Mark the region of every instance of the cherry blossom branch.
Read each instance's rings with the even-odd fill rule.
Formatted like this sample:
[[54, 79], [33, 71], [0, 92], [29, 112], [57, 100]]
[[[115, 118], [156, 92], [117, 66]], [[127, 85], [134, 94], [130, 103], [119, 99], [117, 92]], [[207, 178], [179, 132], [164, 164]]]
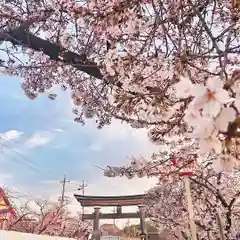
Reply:
[[12, 31], [8, 33], [0, 33], [0, 40], [9, 41], [14, 45], [20, 45], [25, 47], [30, 48], [36, 51], [41, 51], [45, 54], [50, 57], [51, 60], [60, 61], [68, 65], [72, 65], [79, 70], [84, 72], [92, 76], [97, 78], [102, 79], [102, 75], [96, 63], [93, 62], [86, 59], [86, 54], [80, 55], [75, 53], [67, 50], [56, 44], [50, 42], [39, 37], [37, 37], [21, 28], [17, 29]]

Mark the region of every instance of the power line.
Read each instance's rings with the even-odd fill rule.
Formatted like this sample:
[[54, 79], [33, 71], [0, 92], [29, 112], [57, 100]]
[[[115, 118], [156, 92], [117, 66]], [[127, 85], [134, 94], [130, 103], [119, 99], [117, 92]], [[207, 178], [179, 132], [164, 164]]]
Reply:
[[[14, 153], [21, 157], [21, 160], [17, 159], [15, 158], [17, 157], [12, 157], [10, 154], [11, 159], [16, 162], [20, 163], [20, 161], [25, 164], [32, 169], [39, 171], [46, 173], [47, 173], [47, 171], [41, 167], [32, 162], [31, 160], [27, 158], [17, 151], [9, 147], [5, 144], [4, 144], [2, 140], [6, 140], [1, 136], [0, 137], [0, 146], [4, 147]], [[4, 150], [2, 149], [1, 148], [2, 152], [1, 151], [2, 155], [4, 155], [8, 157], [7, 153], [2, 151]], [[11, 140], [10, 142], [12, 142]]]
[[[0, 154], [19, 164], [21, 164], [37, 172], [48, 174], [51, 172], [47, 171], [44, 171], [46, 170], [33, 163], [27, 158], [17, 151], [8, 147], [8, 146], [0, 142], [0, 146], [4, 147], [14, 153], [21, 157], [19, 158], [17, 158], [11, 155], [7, 152], [3, 151], [5, 149], [0, 149]], [[62, 184], [61, 196], [59, 198], [61, 208], [64, 205], [66, 188], [66, 183], [69, 183], [74, 184], [83, 189], [83, 195], [84, 193], [84, 189], [86, 186], [83, 180], [83, 184], [79, 186], [79, 182], [72, 180], [70, 181], [66, 179], [66, 175], [64, 175], [64, 178], [60, 182]], [[52, 181], [48, 182], [49, 183], [52, 183], [50, 182]], [[59, 183], [59, 182], [58, 180], [57, 183]], [[1, 136], [0, 139], [1, 141]]]
[[23, 162], [20, 160], [10, 155], [9, 155], [5, 152], [1, 150], [0, 149], [0, 154], [9, 158], [11, 159], [9, 160], [12, 160], [17, 163], [22, 164], [29, 167], [30, 168], [35, 171], [43, 173], [47, 173], [45, 172], [44, 172], [40, 169], [39, 169], [35, 166], [30, 165], [25, 162]]
[[47, 174], [51, 173], [49, 171], [44, 169], [38, 165], [34, 163], [29, 159], [27, 158], [17, 151], [13, 149], [12, 149], [6, 145], [0, 142], [1, 146], [5, 147], [6, 148], [16, 154], [21, 157], [23, 161], [29, 164], [30, 164], [37, 169], [38, 169], [42, 172], [45, 172]]
[[[0, 154], [5, 156], [9, 158], [13, 161], [19, 164], [22, 164], [37, 172], [40, 172], [46, 174], [50, 174], [50, 172], [48, 169], [47, 171], [41, 167], [32, 162], [31, 161], [31, 160], [27, 158], [17, 151], [9, 147], [5, 144], [1, 142], [2, 137], [0, 137], [0, 146], [2, 146], [14, 153], [18, 155], [21, 159], [15, 157], [10, 155], [10, 154], [3, 151], [3, 149], [0, 150]], [[72, 180], [71, 181], [66, 179], [66, 175], [64, 175], [64, 179], [60, 181], [61, 185], [62, 183], [62, 187], [61, 196], [59, 197], [60, 205], [63, 206], [65, 200], [66, 184], [66, 183], [73, 184], [74, 184], [78, 186], [78, 190], [82, 190], [83, 196], [84, 194], [85, 188], [88, 186], [82, 180], [82, 184], [79, 185], [79, 182]], [[53, 183], [53, 181], [45, 181], [45, 183]], [[83, 213], [84, 211], [84, 206], [83, 208]], [[59, 182], [58, 180], [57, 183], [59, 183]]]
[[[14, 157], [3, 151], [3, 149], [0, 150], [0, 154], [9, 158], [15, 162], [19, 164], [22, 164], [30, 168], [35, 171], [47, 174], [49, 174], [50, 173], [43, 170], [36, 165], [32, 163], [26, 158], [23, 156], [18, 152], [14, 150], [3, 144], [0, 144], [15, 153], [19, 155], [22, 159], [21, 159]], [[66, 175], [64, 175], [64, 179], [61, 181], [59, 182], [63, 184], [62, 192], [60, 200], [61, 205], [62, 207], [65, 199], [65, 187], [66, 183], [70, 183], [70, 181], [66, 180]], [[25, 160], [26, 161], [22, 161], [23, 158], [23, 160]]]

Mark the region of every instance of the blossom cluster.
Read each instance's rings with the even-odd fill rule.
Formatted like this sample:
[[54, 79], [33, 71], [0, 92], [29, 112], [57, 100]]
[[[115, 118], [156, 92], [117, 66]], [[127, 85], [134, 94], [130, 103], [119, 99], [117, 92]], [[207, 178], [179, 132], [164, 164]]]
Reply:
[[175, 1], [161, 0], [146, 1], [132, 0], [108, 1], [104, 0], [76, 1], [71, 0], [31, 1], [27, 4], [20, 0], [6, 2], [0, 0], [0, 19], [2, 23], [0, 37], [0, 42], [8, 42], [0, 50], [4, 56], [0, 63], [1, 70], [6, 74], [17, 75], [23, 79], [22, 87], [29, 98], [34, 99], [41, 94], [47, 94], [50, 99], [55, 99], [54, 87], [59, 84], [63, 90], [70, 90], [74, 106], [75, 121], [82, 123], [89, 118], [94, 118], [99, 128], [111, 123], [112, 117], [126, 122], [135, 128], [148, 128], [150, 140], [160, 143], [163, 138], [185, 134], [199, 142], [200, 151], [195, 154], [217, 153], [221, 162], [228, 162], [228, 170], [237, 165], [238, 153], [238, 136], [239, 84], [236, 69], [240, 64], [239, 50], [239, 11], [227, 1], [219, 1], [217, 5], [214, 1]]
[[199, 171], [199, 163], [200, 161], [202, 166], [205, 161], [205, 165], [213, 162], [214, 157], [210, 158], [205, 156], [197, 156], [196, 152], [198, 148], [198, 142], [194, 142], [192, 139], [184, 137], [175, 138], [169, 139], [165, 139], [160, 146], [159, 152], [153, 153], [150, 159], [142, 156], [138, 158], [136, 157], [131, 157], [129, 165], [124, 167], [122, 166], [119, 167], [115, 166], [107, 166], [104, 172], [104, 176], [112, 178], [113, 177], [127, 177], [129, 180], [135, 177], [139, 178], [148, 177], [155, 177], [159, 179], [159, 182], [165, 181], [169, 183], [179, 178], [179, 172], [195, 171]]
[[183, 238], [187, 239], [188, 224], [185, 199], [183, 199], [183, 186], [179, 172], [189, 172], [193, 173], [190, 177], [197, 225], [201, 239], [220, 239], [216, 217], [216, 207], [220, 210], [224, 220], [226, 235], [230, 239], [236, 237], [239, 223], [239, 207], [236, 203], [239, 195], [239, 177], [235, 171], [232, 178], [217, 173], [225, 170], [229, 171], [238, 166], [239, 151], [240, 97], [239, 64], [240, 11], [227, 0], [216, 1], [178, 0], [173, 1], [165, 0], [96, 0], [82, 1], [66, 0], [10, 1], [0, 0], [0, 34], [1, 52], [0, 69], [2, 73], [21, 77], [23, 90], [30, 99], [34, 99], [41, 94], [47, 94], [50, 99], [55, 99], [54, 87], [58, 85], [64, 90], [70, 90], [74, 108], [75, 120], [83, 124], [86, 119], [94, 118], [99, 128], [111, 123], [112, 117], [126, 122], [135, 128], [146, 128], [150, 139], [159, 145], [159, 152], [152, 155], [151, 159], [139, 158], [132, 158], [129, 167], [114, 167], [108, 166], [104, 173], [107, 177], [125, 176], [131, 179], [135, 177], [157, 177], [161, 186], [148, 193], [153, 199], [149, 205], [151, 216], [164, 224], [175, 232], [176, 228], [184, 234]]
[[[226, 174], [222, 174], [220, 175], [205, 169], [200, 174], [200, 172], [191, 177], [191, 189], [193, 201], [194, 213], [195, 222], [199, 239], [219, 239], [219, 224], [217, 220], [217, 214], [220, 214], [226, 239], [237, 239], [239, 232], [239, 214], [240, 207], [238, 197], [239, 199], [239, 188], [238, 184], [239, 178], [239, 173], [234, 175]], [[188, 217], [187, 206], [183, 181], [179, 180], [172, 183], [162, 183], [147, 192], [147, 214], [154, 220], [161, 224], [171, 232], [178, 236], [189, 236], [188, 227]]]
[[187, 136], [197, 139], [199, 139], [200, 153], [206, 153], [213, 152], [223, 159], [228, 162], [229, 168], [232, 168], [236, 165], [235, 158], [238, 153], [238, 147], [233, 148], [234, 143], [237, 144], [234, 140], [238, 138], [238, 132], [240, 131], [238, 119], [240, 108], [239, 101], [240, 99], [239, 70], [235, 70], [232, 74], [232, 77], [235, 81], [229, 86], [224, 85], [224, 82], [218, 77], [208, 78], [205, 84], [194, 83], [187, 77], [180, 77], [180, 81], [175, 85], [176, 93], [176, 97], [182, 99], [191, 99], [186, 110], [185, 111], [183, 119], [187, 125]]

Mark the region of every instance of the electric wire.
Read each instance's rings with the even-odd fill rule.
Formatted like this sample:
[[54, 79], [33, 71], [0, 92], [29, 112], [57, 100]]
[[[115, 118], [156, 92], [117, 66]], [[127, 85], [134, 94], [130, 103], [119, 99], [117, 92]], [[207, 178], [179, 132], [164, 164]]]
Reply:
[[12, 156], [3, 151], [2, 150], [1, 148], [0, 150], [0, 154], [19, 164], [21, 165], [22, 164], [25, 166], [27, 166], [33, 170], [37, 172], [45, 173], [47, 173], [33, 165], [29, 164], [26, 163], [28, 162], [24, 162], [20, 160], [19, 159]]
[[0, 143], [0, 146], [2, 146], [6, 148], [14, 153], [20, 157], [21, 157], [22, 162], [24, 162], [28, 165], [30, 165], [36, 169], [37, 169], [42, 172], [47, 173], [47, 174], [50, 173], [49, 170], [43, 169], [43, 167], [41, 167], [29, 159], [27, 158], [17, 151], [13, 149], [2, 143]]

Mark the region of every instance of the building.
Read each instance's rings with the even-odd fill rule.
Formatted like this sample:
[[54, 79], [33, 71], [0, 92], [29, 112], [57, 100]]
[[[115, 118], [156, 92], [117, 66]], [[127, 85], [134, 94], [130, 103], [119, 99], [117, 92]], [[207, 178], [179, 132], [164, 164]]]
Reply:
[[104, 224], [100, 226], [100, 230], [103, 236], [108, 236], [106, 235], [115, 236], [121, 236], [123, 235], [123, 231], [119, 229], [116, 225], [112, 224]]
[[12, 208], [10, 203], [6, 195], [5, 194], [4, 190], [1, 187], [0, 189], [0, 229], [4, 229], [7, 222], [9, 220], [10, 214]]

